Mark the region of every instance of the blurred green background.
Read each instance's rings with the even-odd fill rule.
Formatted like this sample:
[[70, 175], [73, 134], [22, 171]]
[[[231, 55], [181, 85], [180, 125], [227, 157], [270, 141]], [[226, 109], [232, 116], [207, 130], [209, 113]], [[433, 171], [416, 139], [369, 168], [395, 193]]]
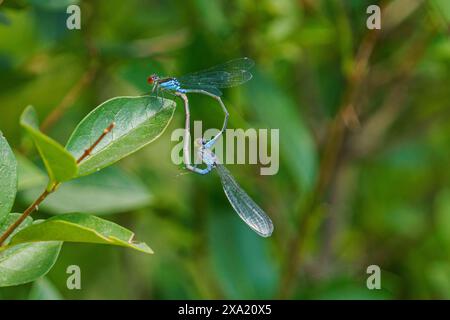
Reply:
[[[171, 131], [183, 126], [184, 116], [180, 102], [168, 130], [156, 141], [106, 171], [71, 183], [51, 196], [37, 213], [36, 218], [69, 211], [89, 212], [117, 222], [134, 231], [138, 240], [147, 242], [156, 253], [150, 256], [115, 247], [66, 243], [55, 266], [46, 277], [33, 284], [0, 289], [0, 298], [131, 299], [252, 299], [277, 298], [301, 299], [350, 298], [450, 298], [450, 90], [450, 2], [443, 0], [349, 1], [340, 0], [140, 1], [0, 0], [0, 128], [21, 159], [20, 190], [14, 211], [24, 210], [45, 180], [36, 168], [43, 167], [33, 146], [18, 125], [18, 117], [28, 103], [35, 106], [42, 121], [49, 119], [45, 131], [63, 144], [77, 124], [88, 112], [110, 97], [141, 94], [150, 90], [145, 79], [150, 74], [181, 75], [244, 55], [256, 61], [253, 80], [240, 87], [225, 91], [224, 100], [230, 111], [229, 128], [280, 128], [280, 170], [276, 176], [259, 176], [259, 165], [228, 166], [241, 184], [274, 221], [275, 229], [272, 238], [261, 239], [241, 222], [228, 203], [216, 174], [201, 176], [186, 173], [171, 162]], [[222, 113], [208, 97], [191, 97], [192, 118], [205, 120], [204, 127], [221, 127]], [[382, 30], [374, 33], [366, 28], [367, 6], [377, 3], [382, 7]], [[66, 29], [66, 6], [72, 2], [81, 6], [81, 30]], [[381, 291], [366, 289], [366, 268], [374, 263], [382, 269]], [[82, 290], [68, 290], [66, 268], [73, 264], [81, 266]]]

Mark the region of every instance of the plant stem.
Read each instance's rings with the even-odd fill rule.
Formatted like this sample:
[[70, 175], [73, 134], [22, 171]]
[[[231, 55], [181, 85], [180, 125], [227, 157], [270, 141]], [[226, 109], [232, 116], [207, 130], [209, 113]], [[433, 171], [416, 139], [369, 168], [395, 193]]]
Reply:
[[74, 103], [82, 93], [85, 88], [95, 79], [97, 72], [100, 68], [101, 62], [99, 58], [99, 53], [92, 38], [92, 23], [95, 19], [91, 13], [95, 13], [97, 11], [92, 8], [87, 8], [87, 14], [84, 19], [84, 26], [82, 29], [82, 33], [87, 51], [87, 55], [90, 61], [90, 63], [86, 71], [76, 83], [71, 88], [61, 101], [43, 121], [40, 128], [42, 132], [47, 132], [64, 114]]
[[78, 81], [69, 91], [64, 97], [57, 107], [49, 114], [41, 124], [40, 129], [42, 132], [46, 132], [55, 122], [57, 122], [64, 113], [75, 101], [81, 93], [83, 89], [89, 85], [94, 78], [95, 74], [97, 70], [97, 65], [93, 64], [82, 76]]
[[294, 279], [303, 263], [304, 253], [304, 245], [309, 233], [314, 214], [322, 202], [322, 198], [326, 192], [332, 178], [340, 156], [346, 133], [348, 128], [356, 129], [360, 126], [355, 106], [360, 89], [367, 71], [368, 63], [378, 37], [379, 33], [374, 30], [367, 33], [358, 49], [355, 59], [354, 67], [347, 80], [347, 88], [337, 115], [328, 128], [319, 170], [319, 175], [313, 190], [313, 195], [300, 216], [298, 231], [290, 242], [289, 246], [290, 258], [286, 263], [278, 295], [278, 298], [283, 299], [289, 296], [295, 282]]
[[[7, 230], [0, 236], [0, 246], [2, 246], [5, 241], [30, 214], [35, 211], [42, 202], [46, 199], [48, 195], [55, 191], [60, 184], [60, 182], [54, 182], [50, 188], [46, 188], [36, 200], [27, 208], [13, 224], [9, 226]], [[84, 152], [77, 160], [77, 165], [88, 156], [90, 155], [92, 151], [100, 142], [115, 126], [115, 122], [112, 122], [102, 133], [96, 141], [87, 149]]]
[[4, 242], [21, 223], [37, 208], [40, 204], [52, 191], [50, 191], [46, 189], [21, 215], [4, 233], [0, 238], [0, 247]]
[[77, 163], [78, 164], [88, 156], [90, 155], [92, 151], [100, 142], [114, 127], [115, 126], [115, 122], [112, 122], [103, 132], [99, 137], [89, 148], [85, 150], [83, 154], [78, 158]]

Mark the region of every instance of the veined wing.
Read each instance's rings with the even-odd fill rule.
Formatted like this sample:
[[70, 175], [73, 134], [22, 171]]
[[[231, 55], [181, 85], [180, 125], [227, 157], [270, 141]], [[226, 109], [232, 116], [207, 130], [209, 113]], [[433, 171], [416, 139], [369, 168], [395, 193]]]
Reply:
[[221, 180], [224, 191], [231, 204], [234, 209], [245, 223], [258, 234], [264, 237], [267, 237], [271, 235], [273, 231], [273, 224], [271, 220], [267, 215], [248, 195], [239, 185], [228, 170], [222, 164], [217, 164], [216, 167]]
[[211, 68], [193, 73], [177, 78], [180, 84], [184, 88], [189, 88], [193, 85], [197, 86], [213, 86], [217, 88], [226, 88], [236, 86], [246, 82], [252, 78], [252, 74], [248, 70], [254, 66], [254, 61], [246, 57], [232, 60], [220, 65], [215, 66]]
[[188, 89], [203, 90], [208, 92], [216, 96], [221, 96], [223, 93], [215, 86], [209, 84], [195, 83], [191, 83], [187, 84], [180, 84], [182, 89]]

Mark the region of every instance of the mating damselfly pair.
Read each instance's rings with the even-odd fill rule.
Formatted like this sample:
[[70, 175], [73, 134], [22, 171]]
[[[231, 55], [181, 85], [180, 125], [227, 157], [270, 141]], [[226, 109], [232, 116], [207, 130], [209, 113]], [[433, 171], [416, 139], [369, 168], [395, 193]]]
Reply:
[[[254, 65], [253, 59], [245, 58], [239, 58], [211, 68], [186, 75], [178, 78], [172, 77], [166, 77], [162, 78], [155, 74], [151, 75], [147, 80], [149, 84], [153, 86], [152, 92], [156, 92], [157, 97], [160, 90], [170, 92], [180, 96], [184, 96], [186, 113], [186, 126], [185, 130], [189, 133], [189, 116], [190, 114], [186, 94], [191, 93], [197, 93], [209, 96], [217, 100], [225, 115], [223, 125], [221, 131], [209, 141], [201, 139], [196, 140], [198, 150], [197, 154], [206, 166], [206, 168], [202, 169], [192, 166], [189, 162], [185, 161], [186, 168], [199, 174], [206, 174], [215, 168], [218, 173], [225, 193], [233, 208], [247, 225], [260, 235], [264, 237], [270, 236], [273, 231], [273, 225], [271, 220], [267, 215], [248, 195], [239, 185], [228, 170], [219, 162], [216, 156], [211, 150], [214, 144], [226, 130], [229, 114], [221, 98], [222, 93], [219, 89], [233, 87], [245, 83], [251, 79], [252, 75], [249, 71]], [[186, 133], [184, 153], [188, 152], [188, 140], [189, 134]], [[185, 159], [191, 158], [185, 154]]]

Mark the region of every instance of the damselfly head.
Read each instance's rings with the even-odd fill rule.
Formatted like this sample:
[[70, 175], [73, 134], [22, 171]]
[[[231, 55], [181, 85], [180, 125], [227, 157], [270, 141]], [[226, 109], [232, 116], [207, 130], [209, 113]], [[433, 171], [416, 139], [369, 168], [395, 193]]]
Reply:
[[151, 85], [154, 85], [156, 81], [157, 82], [159, 79], [159, 77], [155, 74], [150, 75], [147, 79], [147, 83]]

